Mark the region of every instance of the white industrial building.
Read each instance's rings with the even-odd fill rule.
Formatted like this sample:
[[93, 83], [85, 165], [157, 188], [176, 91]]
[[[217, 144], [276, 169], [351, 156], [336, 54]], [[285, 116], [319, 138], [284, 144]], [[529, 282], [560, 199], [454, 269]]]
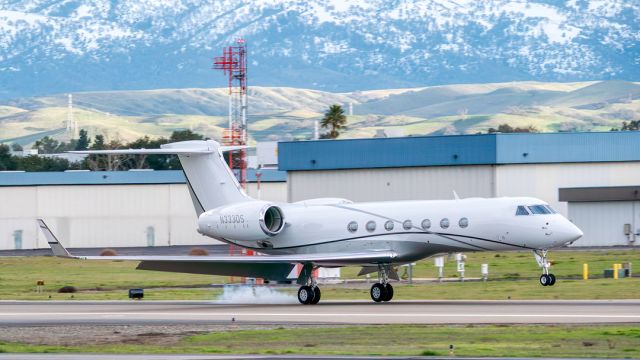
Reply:
[[544, 200], [582, 228], [585, 233], [584, 239], [573, 246], [635, 245], [635, 236], [624, 235], [626, 226], [632, 234], [640, 232], [640, 203], [628, 197], [623, 201], [616, 200], [584, 202], [573, 202], [560, 196], [560, 188], [585, 188], [616, 187], [640, 186], [640, 132], [609, 132], [600, 133], [491, 134], [482, 135], [440, 136], [324, 141], [284, 142], [279, 144], [279, 169], [287, 172], [288, 201], [295, 201], [319, 197], [339, 197], [357, 201], [452, 199], [454, 190], [460, 197], [532, 196]]
[[[280, 142], [277, 149], [271, 145], [263, 151], [274, 155], [268, 163], [279, 168], [262, 170], [258, 195], [255, 170], [249, 170], [247, 192], [253, 197], [272, 201], [291, 202], [320, 197], [341, 197], [356, 201], [431, 199], [453, 199], [454, 190], [460, 197], [530, 196], [545, 200], [579, 226], [586, 235], [573, 246], [635, 245], [640, 235], [640, 132], [503, 134]], [[196, 231], [196, 217], [182, 171], [129, 171], [128, 172], [0, 173], [0, 249], [48, 247], [33, 220], [43, 217], [69, 247], [115, 247], [214, 244], [214, 240], [200, 236]]]
[[[187, 245], [220, 243], [196, 233], [197, 218], [182, 171], [122, 171], [118, 172], [0, 172], [0, 249], [28, 249], [48, 247], [34, 220], [42, 217], [67, 246], [76, 248]], [[252, 197], [275, 201], [286, 201], [286, 175], [276, 170], [262, 170], [259, 192], [254, 170], [249, 170], [248, 175], [247, 193]]]

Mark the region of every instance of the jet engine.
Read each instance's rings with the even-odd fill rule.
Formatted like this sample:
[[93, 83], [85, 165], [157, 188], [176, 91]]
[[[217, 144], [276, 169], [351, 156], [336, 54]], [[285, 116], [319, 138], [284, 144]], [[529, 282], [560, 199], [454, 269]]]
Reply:
[[285, 223], [283, 211], [277, 206], [271, 203], [260, 201], [249, 201], [219, 207], [208, 211], [202, 214], [199, 218], [199, 231], [204, 234], [214, 237], [232, 240], [259, 241], [268, 239], [280, 233], [284, 228]]

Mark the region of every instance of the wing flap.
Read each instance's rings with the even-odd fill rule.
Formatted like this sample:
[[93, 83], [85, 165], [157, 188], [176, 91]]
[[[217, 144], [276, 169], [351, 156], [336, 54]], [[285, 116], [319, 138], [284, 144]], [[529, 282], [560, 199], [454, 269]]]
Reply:
[[262, 263], [249, 265], [245, 263], [235, 262], [208, 262], [176, 261], [162, 261], [146, 260], [140, 262], [136, 269], [143, 270], [147, 270], [184, 273], [213, 275], [250, 277], [281, 281], [285, 280], [295, 266], [295, 264], [287, 263]]

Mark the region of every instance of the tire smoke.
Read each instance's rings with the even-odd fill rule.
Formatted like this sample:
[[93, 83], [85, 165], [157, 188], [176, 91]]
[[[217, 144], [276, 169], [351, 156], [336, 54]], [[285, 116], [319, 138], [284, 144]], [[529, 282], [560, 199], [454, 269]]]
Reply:
[[217, 299], [218, 302], [233, 304], [290, 304], [298, 302], [297, 297], [293, 294], [262, 285], [258, 286], [242, 284], [244, 285], [224, 285], [222, 294]]

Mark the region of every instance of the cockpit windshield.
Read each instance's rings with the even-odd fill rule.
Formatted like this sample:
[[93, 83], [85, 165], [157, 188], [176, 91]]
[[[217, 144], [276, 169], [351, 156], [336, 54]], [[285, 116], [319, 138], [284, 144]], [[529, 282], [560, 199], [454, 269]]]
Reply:
[[553, 214], [558, 213], [548, 205], [540, 205], [534, 205], [526, 206], [522, 205], [518, 206], [516, 212], [516, 216], [538, 215]]

